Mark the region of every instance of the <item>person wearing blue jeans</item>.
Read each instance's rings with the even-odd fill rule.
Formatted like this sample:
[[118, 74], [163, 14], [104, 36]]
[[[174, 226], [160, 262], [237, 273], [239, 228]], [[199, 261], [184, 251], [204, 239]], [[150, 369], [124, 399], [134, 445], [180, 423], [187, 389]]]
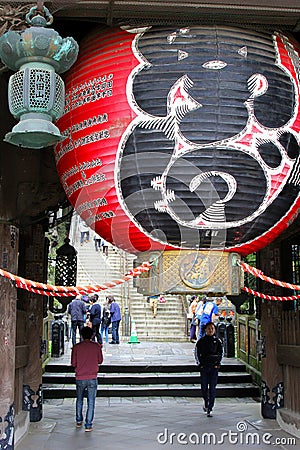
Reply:
[[83, 421], [83, 405], [85, 393], [87, 397], [87, 407], [85, 419], [85, 431], [88, 432], [93, 430], [93, 422], [94, 418], [95, 402], [97, 394], [97, 379], [98, 367], [103, 361], [101, 345], [91, 340], [93, 336], [93, 330], [89, 327], [84, 327], [81, 332], [83, 341], [77, 344], [72, 348], [71, 363], [75, 370], [76, 384], [76, 427], [81, 428]]
[[103, 334], [104, 335], [105, 333], [105, 341], [107, 344], [109, 340], [108, 333], [109, 326], [111, 322], [110, 314], [110, 310], [108, 305], [106, 302], [103, 306], [103, 310], [102, 317], [100, 335], [101, 333], [102, 341], [104, 340]]
[[85, 391], [87, 395], [87, 408], [85, 422], [85, 428], [90, 431], [92, 428], [94, 416], [95, 402], [97, 391], [97, 379], [88, 379], [86, 380], [76, 380], [76, 421], [77, 427], [81, 427], [83, 420], [83, 406]]
[[208, 322], [205, 326], [205, 335], [197, 341], [195, 348], [195, 356], [197, 364], [200, 366], [201, 384], [201, 389], [204, 402], [203, 410], [207, 413], [207, 417], [212, 417], [211, 411], [213, 410], [216, 394], [216, 388], [218, 377], [218, 371], [221, 363], [223, 352], [222, 343], [220, 339], [215, 336], [215, 327], [212, 322]]
[[106, 298], [109, 306], [112, 328], [112, 340], [109, 344], [118, 344], [120, 343], [119, 336], [119, 326], [121, 319], [121, 315], [120, 308], [118, 304], [112, 296], [110, 296]]

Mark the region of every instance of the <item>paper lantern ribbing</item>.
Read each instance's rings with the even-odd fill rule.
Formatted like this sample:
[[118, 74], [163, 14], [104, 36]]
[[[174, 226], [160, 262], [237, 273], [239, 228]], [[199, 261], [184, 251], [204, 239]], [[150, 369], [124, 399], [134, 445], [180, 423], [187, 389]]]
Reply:
[[86, 222], [107, 240], [132, 253], [176, 248], [198, 249], [222, 248], [245, 255], [262, 248], [278, 236], [296, 216], [299, 208], [299, 142], [300, 138], [299, 83], [299, 44], [281, 33], [268, 34], [244, 29], [217, 26], [184, 28], [156, 27], [137, 29], [116, 28], [96, 30], [84, 39], [77, 63], [65, 78], [67, 97], [65, 113], [58, 124], [66, 140], [56, 146], [55, 153], [58, 172], [70, 202]]

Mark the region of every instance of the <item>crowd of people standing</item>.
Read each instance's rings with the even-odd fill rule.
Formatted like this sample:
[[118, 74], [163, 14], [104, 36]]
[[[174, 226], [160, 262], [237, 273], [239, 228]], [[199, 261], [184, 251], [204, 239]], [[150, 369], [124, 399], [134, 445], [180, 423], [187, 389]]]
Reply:
[[[98, 300], [99, 300], [98, 294], [92, 294], [88, 296], [78, 295], [69, 305], [67, 311], [71, 318], [71, 327], [72, 345], [75, 346], [77, 339], [77, 331], [82, 341], [81, 332], [84, 326], [90, 327], [93, 331], [92, 340], [97, 341], [100, 345], [104, 342], [112, 344], [120, 344], [119, 333], [119, 327], [121, 320], [121, 312], [120, 307], [113, 296], [106, 297], [105, 302], [101, 305]], [[111, 332], [112, 338], [109, 343], [109, 327]]]

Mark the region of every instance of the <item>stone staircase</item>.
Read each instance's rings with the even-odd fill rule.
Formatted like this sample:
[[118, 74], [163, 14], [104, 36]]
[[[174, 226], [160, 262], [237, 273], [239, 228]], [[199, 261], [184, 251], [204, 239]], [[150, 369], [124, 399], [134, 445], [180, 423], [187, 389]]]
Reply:
[[180, 296], [165, 295], [166, 303], [159, 303], [156, 318], [153, 318], [149, 302], [147, 303], [146, 298], [137, 294], [133, 294], [130, 302], [131, 308], [131, 318], [135, 321], [137, 333], [139, 339], [146, 340], [187, 341], [186, 322], [186, 315]]
[[[115, 365], [111, 364], [99, 366], [97, 397], [154, 397], [159, 396], [168, 397], [172, 396], [185, 397], [201, 397], [199, 369], [196, 364], [169, 364], [165, 365], [153, 364]], [[236, 397], [240, 398], [253, 397], [259, 397], [259, 388], [252, 383], [251, 375], [246, 373], [244, 364], [235, 360], [231, 360], [222, 364], [218, 379], [217, 392], [217, 397]], [[51, 364], [46, 365], [46, 371], [43, 376], [43, 399], [76, 398], [75, 378], [72, 367], [62, 364]]]
[[[163, 304], [159, 304], [157, 318], [153, 318], [146, 296], [138, 293], [132, 280], [118, 286], [104, 290], [99, 292], [100, 302], [102, 303], [107, 295], [113, 295], [122, 308], [124, 314], [124, 307], [128, 307], [130, 318], [129, 323], [134, 320], [136, 327], [138, 338], [144, 340], [186, 341], [188, 339], [186, 331], [186, 314], [182, 302], [181, 297], [175, 295], [165, 296], [167, 302]], [[89, 242], [80, 245], [80, 235], [77, 224], [78, 219], [76, 215], [72, 222], [71, 233], [71, 244], [77, 249], [77, 285], [81, 286], [103, 284], [121, 278], [123, 274], [132, 269], [135, 256], [124, 252], [109, 244], [107, 256], [101, 251], [96, 252], [93, 237], [93, 232], [91, 229]], [[121, 323], [120, 331], [121, 339], [128, 339], [128, 331], [125, 338], [125, 330], [124, 319]]]

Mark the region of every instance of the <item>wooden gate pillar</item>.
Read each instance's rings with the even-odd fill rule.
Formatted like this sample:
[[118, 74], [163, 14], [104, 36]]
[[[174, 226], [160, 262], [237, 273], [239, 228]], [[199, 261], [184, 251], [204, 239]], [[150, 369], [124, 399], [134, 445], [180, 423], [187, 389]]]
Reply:
[[[41, 348], [43, 329], [43, 296], [23, 290], [19, 292], [20, 307], [25, 311], [26, 329], [26, 337], [29, 347], [28, 363], [24, 369], [23, 380], [23, 410], [30, 412], [30, 422], [36, 422], [42, 419], [42, 357]], [[41, 225], [37, 224], [23, 230], [20, 239], [20, 250], [22, 265], [19, 272], [25, 278], [35, 281], [45, 282], [45, 257], [44, 232]]]
[[[1, 307], [0, 324], [0, 353], [1, 357], [0, 372], [0, 450], [14, 450], [14, 421], [15, 417], [14, 408], [14, 391], [15, 369], [16, 310], [17, 290], [11, 281], [0, 276], [0, 303]], [[13, 273], [17, 273], [18, 249], [18, 229], [12, 225], [0, 223], [0, 268]]]
[[[261, 309], [261, 335], [263, 343], [261, 388], [262, 392], [261, 413], [264, 418], [272, 419], [276, 419], [276, 410], [283, 407], [284, 397], [284, 391], [282, 367], [278, 364], [277, 353], [277, 345], [280, 344], [281, 334], [281, 322], [282, 302], [262, 300]], [[260, 252], [260, 266], [263, 272], [276, 279], [280, 279], [281, 275], [280, 264], [280, 248], [274, 243]], [[283, 295], [279, 287], [269, 283], [259, 282], [259, 290], [268, 294], [278, 296]]]
[[262, 322], [261, 331], [264, 342], [265, 355], [262, 359], [262, 396], [261, 411], [263, 418], [276, 419], [276, 413], [277, 409], [283, 407], [284, 393], [282, 367], [278, 364], [277, 357], [277, 346], [280, 342], [281, 317], [282, 305], [280, 302], [274, 301], [265, 301], [262, 306]]

